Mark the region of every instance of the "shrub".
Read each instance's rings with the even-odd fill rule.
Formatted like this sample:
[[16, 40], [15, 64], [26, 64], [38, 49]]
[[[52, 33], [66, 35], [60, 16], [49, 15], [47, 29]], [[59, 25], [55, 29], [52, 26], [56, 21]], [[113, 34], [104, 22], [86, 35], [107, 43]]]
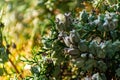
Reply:
[[[104, 80], [119, 79], [120, 75], [120, 59], [119, 61], [120, 55], [120, 40], [119, 36], [120, 32], [120, 27], [118, 22], [120, 21], [120, 15], [118, 11], [116, 12], [111, 11], [109, 12], [105, 12], [105, 11], [98, 14], [94, 11], [94, 10], [90, 12], [86, 12], [86, 10], [84, 10], [76, 17], [71, 15], [73, 14], [70, 13], [60, 14], [56, 16], [56, 22], [51, 21], [53, 24], [52, 28], [49, 35], [43, 37], [43, 45], [41, 51], [38, 52], [39, 55], [38, 55], [41, 59], [42, 60], [37, 62], [41, 66], [36, 65], [32, 67], [36, 69], [35, 70], [39, 71], [39, 74], [40, 75], [36, 75], [38, 78], [42, 76], [43, 77], [44, 75], [44, 79], [57, 80], [65, 79], [67, 80], [78, 79], [78, 80], [83, 78], [85, 79], [90, 78], [88, 79], [99, 80]], [[34, 72], [32, 73], [34, 74], [38, 74], [38, 73]], [[33, 71], [32, 68], [30, 69]], [[43, 63], [40, 62], [43, 61]], [[41, 65], [41, 63], [42, 64], [42, 68]]]

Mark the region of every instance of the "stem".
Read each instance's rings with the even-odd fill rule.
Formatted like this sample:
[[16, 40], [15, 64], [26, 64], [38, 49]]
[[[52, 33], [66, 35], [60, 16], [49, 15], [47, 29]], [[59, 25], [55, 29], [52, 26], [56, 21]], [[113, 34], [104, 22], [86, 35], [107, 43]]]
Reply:
[[7, 69], [6, 71], [5, 67], [3, 63], [3, 67], [5, 74], [8, 74]]
[[3, 42], [2, 37], [2, 28], [0, 28], [0, 47], [3, 47], [2, 42]]
[[106, 39], [106, 32], [104, 30], [103, 35], [103, 39]]
[[10, 58], [9, 59], [10, 64], [11, 63], [15, 70], [17, 74], [20, 74], [20, 79], [23, 79], [23, 77], [20, 73], [16, 66]]
[[96, 4], [95, 11], [97, 9], [101, 2], [102, 2], [104, 1], [100, 0], [97, 5]]

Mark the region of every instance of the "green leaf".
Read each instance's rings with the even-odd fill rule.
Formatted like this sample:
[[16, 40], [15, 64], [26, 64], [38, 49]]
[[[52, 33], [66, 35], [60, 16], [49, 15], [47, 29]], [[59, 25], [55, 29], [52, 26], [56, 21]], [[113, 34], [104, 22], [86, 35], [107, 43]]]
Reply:
[[114, 41], [116, 39], [118, 35], [117, 35], [116, 31], [110, 31], [111, 36], [113, 39]]
[[32, 74], [39, 74], [40, 72], [40, 67], [38, 66], [35, 66], [31, 67], [31, 70]]
[[96, 46], [97, 57], [100, 58], [105, 58], [106, 54], [103, 48], [102, 50], [100, 46], [98, 46], [97, 48]]
[[88, 21], [88, 13], [84, 10], [80, 13], [80, 17], [79, 17], [81, 21], [86, 22]]
[[88, 42], [85, 40], [80, 40], [79, 44], [78, 45], [79, 50], [82, 52], [86, 52], [88, 49]]
[[112, 47], [114, 50], [115, 51], [119, 51], [120, 49], [120, 41], [119, 40], [115, 40], [117, 41], [113, 42]]
[[93, 40], [94, 41], [91, 41], [89, 45], [89, 49], [90, 53], [94, 54], [95, 56], [96, 54], [96, 50], [98, 46], [97, 41]]
[[120, 69], [119, 67], [116, 71], [116, 74], [119, 78], [120, 76]]
[[112, 45], [112, 44], [111, 40], [107, 41], [105, 43], [105, 49], [104, 47], [106, 55], [106, 56], [111, 59], [115, 54], [116, 51], [113, 49], [115, 49]]
[[0, 76], [2, 76], [4, 72], [3, 68], [0, 68]]
[[97, 64], [99, 70], [103, 72], [105, 72], [107, 69], [107, 65], [102, 61], [98, 61]]
[[102, 80], [107, 80], [105, 74], [104, 73], [100, 73], [100, 76]]
[[84, 65], [83, 69], [87, 71], [92, 71], [93, 67], [97, 66], [96, 65], [96, 61], [92, 59], [87, 59], [89, 60], [85, 61], [85, 65]]
[[53, 73], [53, 74], [58, 80], [60, 78], [59, 74], [61, 69], [60, 70], [60, 65], [56, 65], [55, 69]]
[[109, 4], [116, 4], [117, 0], [107, 0]]
[[9, 57], [8, 58], [8, 53], [5, 52], [5, 48], [0, 48], [0, 59], [2, 59], [1, 63], [4, 63], [8, 61]]
[[84, 68], [85, 61], [83, 60], [85, 59], [77, 58], [75, 62], [74, 60], [74, 64], [79, 68]]

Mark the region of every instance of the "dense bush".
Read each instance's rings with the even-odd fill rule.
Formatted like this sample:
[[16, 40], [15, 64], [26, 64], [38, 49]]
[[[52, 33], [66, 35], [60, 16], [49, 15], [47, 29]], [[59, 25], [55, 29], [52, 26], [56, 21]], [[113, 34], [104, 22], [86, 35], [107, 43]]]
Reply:
[[[35, 80], [79, 80], [84, 79], [103, 80], [120, 79], [120, 54], [119, 56], [120, 50], [120, 40], [119, 36], [120, 32], [120, 4], [119, 0], [23, 0], [25, 1], [17, 0], [1, 0], [0, 3], [0, 61], [0, 79], [11, 79], [15, 80], [19, 79], [30, 80], [28, 79]], [[5, 77], [7, 78], [1, 78], [1, 76]], [[3, 26], [4, 23], [4, 28]]]
[[[115, 3], [112, 4], [106, 5], [106, 4], [104, 5], [110, 8], [104, 9], [99, 8], [99, 12], [95, 11], [101, 6], [99, 5], [98, 5], [96, 9], [91, 11], [92, 12], [86, 12], [86, 10], [83, 10], [79, 15], [75, 16], [75, 14], [73, 17], [72, 13], [58, 14], [56, 17], [56, 22], [51, 21], [52, 25], [51, 30], [49, 35], [43, 37], [43, 44], [42, 49], [35, 55], [40, 57], [40, 61], [37, 62], [31, 69], [35, 77], [36, 75], [37, 79], [39, 79], [58, 80], [74, 80], [72, 79], [78, 80], [83, 79], [104, 80], [119, 79], [120, 75], [120, 59], [119, 61], [120, 55], [120, 40], [119, 36], [120, 34], [119, 29], [120, 31], [120, 25], [118, 22], [120, 21], [119, 6], [119, 1], [116, 5]], [[116, 6], [112, 7], [109, 6], [114, 4]], [[99, 2], [99, 4], [100, 4], [103, 2]], [[116, 7], [117, 4], [117, 8]]]
[[[21, 61], [22, 58], [25, 58], [30, 59], [32, 55], [31, 56], [31, 51], [33, 47], [37, 47], [34, 49], [38, 50], [40, 45], [41, 47], [41, 36], [43, 36], [43, 34], [47, 34], [48, 31], [49, 33], [50, 26], [49, 28], [50, 24], [49, 18], [53, 19], [56, 14], [61, 13], [67, 12], [76, 8], [76, 4], [79, 8], [80, 5], [84, 6], [78, 2], [82, 2], [84, 1], [74, 0], [33, 0], [1, 0], [0, 3], [0, 26], [3, 28], [0, 28], [0, 69], [0, 80], [13, 79], [19, 78], [23, 78], [31, 74], [28, 67], [26, 70], [26, 66], [30, 66], [29, 65]], [[6, 26], [2, 27], [3, 23]]]

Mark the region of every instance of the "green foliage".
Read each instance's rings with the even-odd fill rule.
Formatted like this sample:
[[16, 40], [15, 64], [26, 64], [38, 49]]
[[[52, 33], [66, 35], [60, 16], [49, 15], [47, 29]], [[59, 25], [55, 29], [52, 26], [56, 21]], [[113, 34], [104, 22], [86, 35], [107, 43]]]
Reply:
[[0, 67], [0, 76], [2, 76], [4, 72], [2, 67], [1, 69]]
[[[120, 36], [119, 38], [120, 32], [120, 1], [116, 0], [23, 0], [25, 1], [17, 0], [6, 0], [4, 1], [0, 1], [1, 14], [6, 13], [0, 16], [0, 53], [0, 63], [3, 64], [2, 68], [0, 68], [0, 76], [4, 75], [5, 71], [7, 75], [7, 73], [4, 67], [4, 64], [9, 60], [9, 49], [8, 51], [9, 46], [4, 47], [3, 40], [5, 36], [5, 43], [10, 45], [12, 41], [19, 42], [18, 37], [24, 37], [26, 42], [27, 41], [31, 40], [33, 44], [32, 47], [33, 48], [35, 47], [35, 51], [33, 50], [32, 59], [27, 59], [24, 61], [31, 66], [30, 70], [32, 75], [24, 78], [24, 80], [81, 80], [82, 78], [87, 79], [100, 80], [104, 80], [119, 79], [120, 75]], [[90, 12], [86, 12], [88, 11], [84, 9], [79, 13], [75, 13], [80, 11], [82, 7], [83, 8], [88, 8], [90, 6], [86, 6], [88, 3], [93, 5], [90, 10], [93, 10]], [[6, 22], [5, 27], [1, 21]], [[17, 80], [16, 74], [13, 78]], [[38, 41], [41, 37], [42, 37], [42, 41]], [[40, 49], [35, 46], [39, 46], [40, 43]], [[17, 47], [14, 45], [12, 46], [15, 48]], [[13, 36], [16, 36], [13, 40]], [[56, 21], [53, 19], [56, 18]], [[47, 33], [48, 30], [48, 35]]]
[[92, 3], [93, 3], [93, 7], [97, 9], [101, 12], [109, 11], [110, 12], [118, 11], [119, 13], [120, 9], [120, 6], [119, 8], [120, 4], [119, 0], [93, 0]]
[[0, 62], [4, 62], [3, 63], [7, 61], [8, 59], [8, 54], [4, 45], [3, 44], [3, 29], [4, 25], [1, 21], [0, 23], [0, 57], [1, 61]]
[[116, 71], [116, 74], [119, 78], [120, 76], [120, 69], [119, 67]]
[[[12, 65], [6, 68], [5, 66], [6, 71], [7, 70], [4, 75], [6, 75], [10, 77], [13, 77], [14, 74], [18, 73], [14, 78], [19, 77], [19, 73], [20, 75], [26, 70], [22, 70], [25, 63], [22, 64], [22, 66], [20, 66], [15, 69], [15, 64], [19, 64], [20, 60], [18, 59], [23, 56], [24, 55], [30, 55], [29, 52], [25, 52], [27, 54], [23, 54], [24, 52], [25, 51], [31, 50], [30, 48], [36, 46], [38, 47], [39, 45], [42, 46], [41, 43], [40, 38], [41, 40], [41, 36], [46, 35], [50, 28], [51, 28], [50, 26], [51, 24], [49, 19], [53, 19], [55, 16], [55, 15], [66, 12], [71, 11], [75, 12], [76, 6], [78, 9], [81, 5], [83, 6], [82, 1], [76, 0], [23, 0], [25, 1], [17, 0], [1, 0], [0, 3], [0, 43], [0, 63], [8, 66], [9, 63], [13, 64]], [[31, 67], [31, 69], [32, 75], [37, 76], [38, 73], [41, 72], [39, 75], [43, 75], [41, 76], [41, 80], [42, 79], [46, 77], [46, 76], [42, 74], [46, 74], [52, 70], [48, 71], [44, 71], [49, 67], [38, 67], [41, 66], [47, 66], [47, 63], [43, 60], [40, 65], [37, 64]], [[54, 39], [57, 35], [58, 32], [54, 31], [53, 32], [54, 36], [52, 36], [52, 39], [44, 38], [43, 42], [46, 42], [43, 45], [47, 47], [47, 50], [45, 47], [45, 51], [50, 50], [52, 46], [59, 44], [65, 46], [59, 41], [55, 41], [51, 40]], [[54, 47], [54, 49], [59, 48], [58, 53], [59, 51], [60, 53], [60, 46], [56, 47]], [[60, 62], [64, 59], [61, 58], [65, 56], [61, 56], [60, 54], [61, 60], [57, 60]], [[54, 74], [57, 75], [59, 75], [55, 73], [58, 73], [57, 70], [56, 70]], [[51, 56], [58, 56], [60, 55], [55, 54]], [[15, 50], [11, 49], [11, 44], [14, 49]], [[6, 25], [3, 28], [3, 23]], [[51, 53], [51, 52], [48, 51], [47, 54]], [[11, 53], [13, 54], [9, 56], [9, 53]], [[53, 45], [50, 44], [54, 42], [54, 45], [52, 44]], [[52, 53], [56, 53], [57, 52], [52, 52]], [[56, 68], [60, 70], [58, 67]], [[12, 44], [15, 43], [16, 45]], [[69, 24], [64, 25], [65, 26]], [[26, 48], [28, 47], [29, 45], [29, 48]], [[58, 65], [59, 67], [61, 66], [59, 65]], [[0, 67], [4, 67], [2, 66], [0, 66]], [[38, 72], [35, 71], [39, 70], [38, 71]], [[34, 76], [33, 80], [35, 78]], [[6, 45], [8, 46], [3, 46]], [[50, 55], [49, 56], [51, 59]], [[37, 58], [40, 59], [42, 58]], [[13, 62], [11, 61], [14, 60]], [[19, 70], [16, 69], [18, 68]], [[36, 78], [39, 79], [40, 79], [40, 78]], [[53, 66], [52, 64], [51, 66]], [[42, 69], [43, 71], [41, 71]], [[5, 76], [1, 76], [3, 77]], [[43, 51], [44, 53], [44, 50]], [[22, 56], [21, 55], [22, 53]], [[19, 57], [16, 57], [17, 56]], [[18, 63], [17, 61], [18, 60]], [[36, 64], [36, 61], [35, 62]]]
[[[53, 63], [52, 63], [54, 67], [53, 68], [50, 72], [51, 75], [49, 75], [48, 79], [56, 79], [60, 80], [63, 79], [66, 77], [71, 80], [72, 79], [80, 79], [87, 76], [91, 76], [91, 78], [99, 80], [107, 80], [116, 77], [116, 80], [119, 76], [119, 69], [120, 59], [119, 61], [120, 55], [120, 44], [119, 31], [119, 27], [120, 27], [118, 22], [120, 21], [120, 15], [115, 12], [111, 12], [99, 13], [99, 15], [98, 15], [94, 12], [88, 12], [84, 10], [76, 17], [74, 17], [69, 13], [61, 14], [56, 17], [56, 25], [53, 25], [52, 28], [51, 33], [48, 37], [47, 39], [46, 35], [43, 40], [43, 46], [42, 51], [44, 51], [40, 54], [42, 54], [46, 53], [50, 57], [52, 58]], [[71, 72], [73, 68], [76, 68], [77, 69], [73, 72]], [[64, 68], [61, 68], [61, 66], [64, 66]], [[43, 74], [46, 75], [47, 73]], [[68, 66], [65, 65], [68, 64]], [[83, 74], [78, 74], [81, 73]], [[66, 75], [65, 73], [66, 71]]]

